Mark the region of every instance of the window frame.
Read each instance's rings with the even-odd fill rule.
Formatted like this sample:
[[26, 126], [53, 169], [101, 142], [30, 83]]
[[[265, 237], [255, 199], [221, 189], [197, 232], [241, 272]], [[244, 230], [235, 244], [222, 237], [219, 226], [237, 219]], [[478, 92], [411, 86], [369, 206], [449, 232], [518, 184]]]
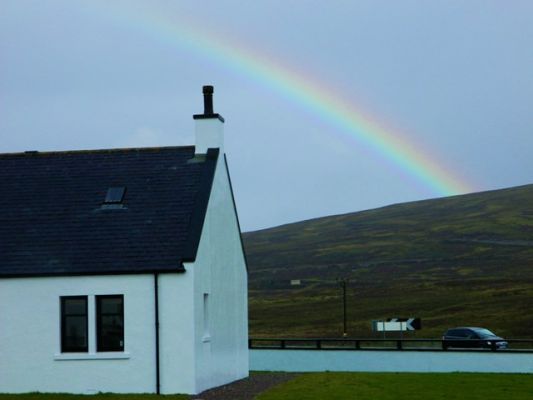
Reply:
[[[124, 294], [117, 294], [115, 295], [95, 295], [95, 319], [96, 347], [96, 352], [125, 352], [125, 337], [124, 304]], [[102, 343], [102, 316], [108, 316], [111, 315], [120, 315], [122, 322], [122, 332], [121, 339], [122, 345], [120, 349], [103, 348]], [[121, 299], [121, 314], [112, 313], [102, 314], [101, 308], [101, 301], [107, 299]]]
[[[80, 295], [76, 296], [60, 296], [60, 302], [61, 344], [61, 353], [89, 353], [89, 320], [88, 305], [89, 301], [88, 296], [84, 295]], [[85, 347], [68, 347], [66, 343], [66, 321], [68, 316], [78, 317], [85, 316], [85, 336], [86, 342]], [[65, 302], [68, 300], [72, 300], [74, 299], [81, 300], [85, 300], [85, 314], [73, 314], [65, 315], [66, 307]]]

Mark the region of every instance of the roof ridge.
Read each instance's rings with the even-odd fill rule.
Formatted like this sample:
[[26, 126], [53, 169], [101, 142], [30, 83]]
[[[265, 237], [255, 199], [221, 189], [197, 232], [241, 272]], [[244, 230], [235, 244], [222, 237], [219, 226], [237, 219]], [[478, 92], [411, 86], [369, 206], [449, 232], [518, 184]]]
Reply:
[[183, 146], [167, 146], [145, 147], [114, 148], [104, 149], [89, 149], [48, 151], [44, 151], [32, 150], [28, 151], [16, 152], [0, 153], [0, 157], [11, 156], [34, 156], [45, 155], [78, 154], [105, 153], [110, 153], [144, 151], [154, 151], [184, 149], [182, 150], [190, 149], [194, 149], [195, 145], [187, 145]]

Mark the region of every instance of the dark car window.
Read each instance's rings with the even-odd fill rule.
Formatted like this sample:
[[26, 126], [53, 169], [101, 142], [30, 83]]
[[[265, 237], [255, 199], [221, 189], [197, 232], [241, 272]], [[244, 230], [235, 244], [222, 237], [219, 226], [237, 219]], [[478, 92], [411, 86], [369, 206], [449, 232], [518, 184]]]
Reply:
[[465, 329], [456, 329], [454, 332], [454, 337], [463, 338], [467, 338], [469, 335], [469, 331]]
[[487, 329], [476, 329], [475, 331], [479, 336], [479, 337], [483, 338], [496, 336], [495, 334]]
[[450, 331], [449, 329], [445, 336], [450, 337], [461, 337], [461, 329], [451, 329]]
[[480, 338], [474, 330], [466, 330], [466, 337], [469, 339], [478, 339]]
[[445, 336], [449, 338], [464, 339], [478, 339], [490, 336], [495, 336], [491, 332], [485, 329], [474, 329], [461, 328], [457, 329], [451, 329], [446, 332]]

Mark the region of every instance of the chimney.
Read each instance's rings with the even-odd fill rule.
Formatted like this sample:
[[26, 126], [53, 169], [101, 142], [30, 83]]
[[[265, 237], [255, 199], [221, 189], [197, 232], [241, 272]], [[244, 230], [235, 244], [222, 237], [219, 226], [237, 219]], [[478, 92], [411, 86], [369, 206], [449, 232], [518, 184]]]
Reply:
[[216, 113], [214, 113], [213, 104], [213, 86], [203, 86], [204, 106], [204, 113], [194, 115], [193, 118], [195, 121], [195, 154], [206, 154], [208, 148], [219, 148], [222, 153], [223, 151], [223, 127], [224, 121], [223, 117]]

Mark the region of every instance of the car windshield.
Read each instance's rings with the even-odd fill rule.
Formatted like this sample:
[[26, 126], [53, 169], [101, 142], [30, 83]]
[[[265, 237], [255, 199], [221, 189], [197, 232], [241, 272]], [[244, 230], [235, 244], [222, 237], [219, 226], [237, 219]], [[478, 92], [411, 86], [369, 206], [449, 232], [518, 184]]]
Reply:
[[486, 337], [496, 336], [494, 333], [487, 329], [475, 329], [475, 331], [479, 336], [483, 338]]

